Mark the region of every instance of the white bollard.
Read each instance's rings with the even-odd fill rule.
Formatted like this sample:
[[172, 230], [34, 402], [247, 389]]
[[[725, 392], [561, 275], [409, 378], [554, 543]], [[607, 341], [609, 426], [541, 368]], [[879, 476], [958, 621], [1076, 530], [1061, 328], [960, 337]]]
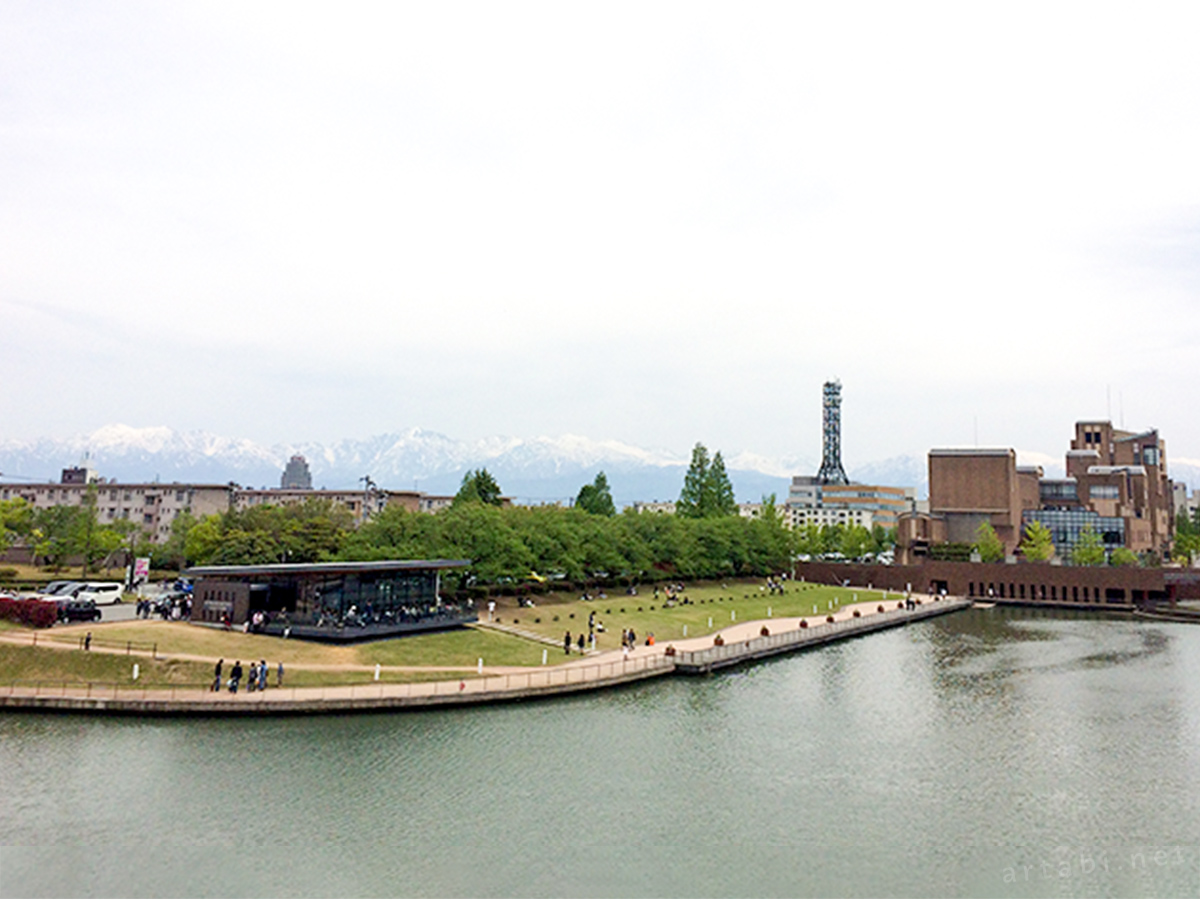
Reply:
[[708, 626], [711, 630], [712, 626], [712, 619], [710, 616], [708, 619]]
[[814, 615], [818, 613], [818, 606], [814, 605], [813, 609], [813, 613]]
[[132, 678], [135, 682], [139, 677], [139, 664], [134, 662], [132, 673]]
[[736, 610], [731, 610], [731, 621], [736, 621]]
[[768, 609], [767, 614], [768, 612], [768, 618], [772, 617], [772, 607], [769, 606]]
[[857, 593], [854, 593], [853, 596], [853, 602], [857, 602], [858, 600]]
[[548, 652], [545, 648], [543, 651], [542, 664], [543, 666], [547, 664], [547, 656]]
[[683, 627], [683, 637], [687, 637], [688, 630], [688, 626], [685, 624]]
[[483, 659], [478, 657], [477, 666], [477, 674], [482, 675], [483, 673]]
[[374, 674], [374, 680], [379, 682], [381, 671], [381, 665], [377, 663], [375, 667]]

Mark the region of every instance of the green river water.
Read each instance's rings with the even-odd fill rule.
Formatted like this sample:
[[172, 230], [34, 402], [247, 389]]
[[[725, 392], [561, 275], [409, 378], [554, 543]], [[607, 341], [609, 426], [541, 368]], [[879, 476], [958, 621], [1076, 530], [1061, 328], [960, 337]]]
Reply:
[[1200, 627], [1068, 613], [994, 608], [962, 612], [701, 679], [671, 678], [559, 700], [415, 713], [257, 720], [156, 720], [0, 714], [0, 896], [348, 895], [453, 896], [1124, 896], [1200, 894]]

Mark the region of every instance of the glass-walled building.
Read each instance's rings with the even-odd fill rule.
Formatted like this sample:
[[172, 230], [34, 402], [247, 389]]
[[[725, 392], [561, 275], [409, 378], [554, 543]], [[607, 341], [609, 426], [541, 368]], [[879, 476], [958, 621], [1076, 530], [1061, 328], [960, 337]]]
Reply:
[[443, 571], [470, 565], [468, 560], [391, 561], [196, 567], [184, 573], [195, 580], [192, 620], [241, 626], [247, 623], [256, 632], [322, 640], [350, 641], [455, 627], [478, 619], [471, 602], [460, 604], [442, 598], [441, 583]]

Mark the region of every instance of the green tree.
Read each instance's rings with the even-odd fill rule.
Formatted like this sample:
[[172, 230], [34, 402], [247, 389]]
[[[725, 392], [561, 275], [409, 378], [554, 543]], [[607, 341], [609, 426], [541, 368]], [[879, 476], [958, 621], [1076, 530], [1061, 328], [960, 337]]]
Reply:
[[1116, 566], [1130, 566], [1137, 567], [1140, 563], [1138, 557], [1134, 552], [1125, 547], [1121, 546], [1113, 549], [1110, 559], [1111, 565]]
[[1033, 520], [1026, 525], [1020, 547], [1025, 558], [1032, 561], [1047, 561], [1053, 556], [1055, 548], [1050, 530], [1039, 521]]
[[[1200, 551], [1200, 526], [1195, 519], [1187, 514], [1185, 509], [1181, 508], [1176, 518], [1176, 532], [1173, 550], [1173, 557], [1185, 565], [1191, 565]], [[1195, 515], [1200, 516], [1200, 508], [1198, 508]]]
[[686, 518], [701, 518], [705, 516], [708, 504], [706, 493], [708, 482], [709, 459], [706, 447], [698, 442], [694, 447], [679, 499], [676, 504], [676, 515]]
[[845, 528], [842, 534], [839, 549], [842, 554], [849, 559], [858, 559], [867, 555], [871, 550], [874, 544], [871, 532], [864, 526], [857, 524], [852, 524]]
[[705, 518], [737, 514], [737, 506], [732, 486], [719, 450], [710, 461], [706, 447], [698, 442], [693, 449], [691, 460], [676, 508], [676, 514], [686, 518]]
[[737, 514], [738, 509], [733, 489], [724, 464], [721, 452], [717, 450], [707, 473], [706, 482], [707, 508], [705, 512], [705, 516], [724, 516]]
[[617, 514], [605, 472], [599, 471], [593, 483], [584, 485], [580, 490], [575, 502], [576, 507], [592, 514], [611, 517]]
[[479, 502], [497, 507], [502, 504], [500, 487], [492, 475], [484, 468], [472, 471], [468, 471], [464, 476], [462, 483], [453, 501], [453, 505], [471, 502]]
[[28, 536], [34, 525], [34, 508], [25, 500], [19, 497], [11, 500], [0, 501], [0, 549], [10, 546], [19, 539]]
[[1075, 565], [1086, 566], [1100, 566], [1105, 564], [1105, 553], [1102, 541], [1090, 524], [1084, 526], [1080, 533], [1079, 538], [1071, 554], [1072, 561]]
[[977, 528], [976, 540], [972, 547], [980, 556], [981, 561], [987, 563], [1003, 561], [1005, 557], [1005, 549], [1003, 543], [999, 538], [990, 522], [985, 521]]
[[815, 557], [824, 552], [821, 526], [814, 522], [809, 521], [799, 528], [796, 533], [796, 549], [797, 553], [811, 557]]

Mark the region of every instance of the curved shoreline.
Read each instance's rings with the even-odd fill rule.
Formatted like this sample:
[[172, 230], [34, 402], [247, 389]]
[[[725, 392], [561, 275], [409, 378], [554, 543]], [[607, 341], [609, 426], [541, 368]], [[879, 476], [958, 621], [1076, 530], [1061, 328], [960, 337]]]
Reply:
[[[800, 629], [798, 618], [755, 620], [720, 630], [723, 645], [715, 645], [713, 635], [676, 642], [668, 646], [640, 647], [627, 657], [618, 650], [554, 667], [444, 681], [273, 689], [259, 693], [238, 695], [187, 688], [136, 689], [117, 686], [63, 685], [61, 690], [24, 689], [12, 684], [7, 694], [0, 694], [0, 710], [147, 716], [240, 716], [337, 714], [421, 709], [517, 701], [600, 690], [671, 674], [700, 675], [780, 654], [789, 653], [969, 608], [971, 600], [925, 598], [915, 610], [862, 611], [879, 604], [868, 601], [843, 607], [835, 621]], [[777, 631], [786, 621], [795, 624]]]

